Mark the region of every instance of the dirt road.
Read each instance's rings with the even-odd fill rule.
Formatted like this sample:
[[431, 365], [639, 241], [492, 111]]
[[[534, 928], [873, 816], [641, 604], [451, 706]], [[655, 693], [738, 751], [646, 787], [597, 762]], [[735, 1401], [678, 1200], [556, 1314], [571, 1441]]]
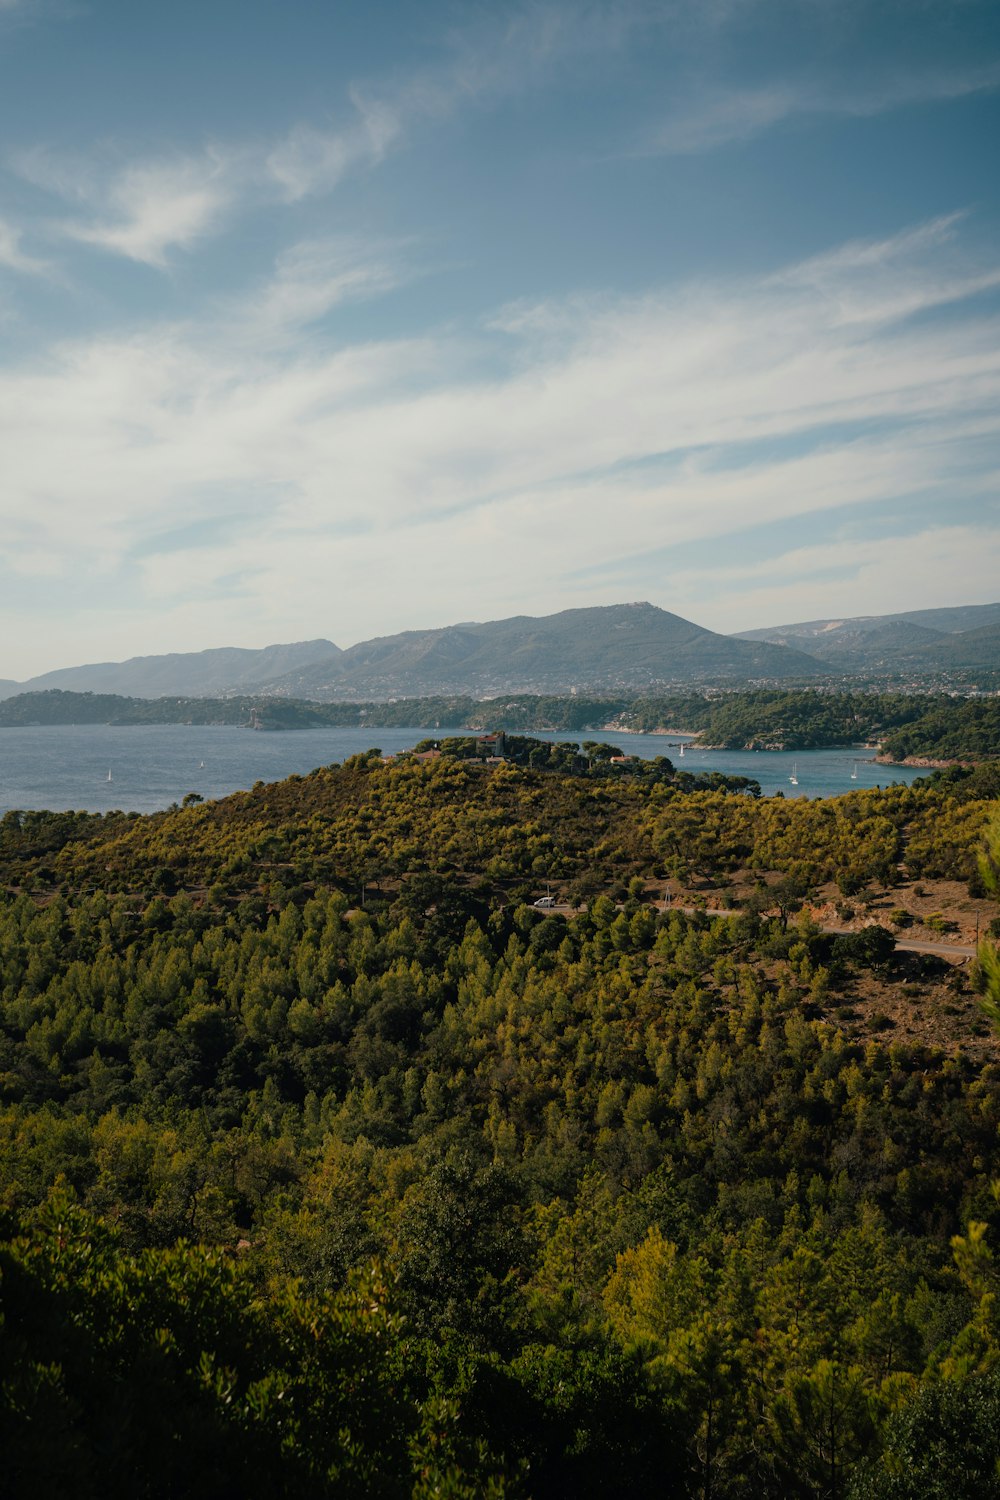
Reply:
[[[974, 947], [951, 943], [936, 943], [908, 938], [896, 938], [896, 950], [938, 956], [952, 962], [963, 962], [975, 957], [976, 951]], [[708, 917], [724, 916], [729, 917], [736, 915], [736, 911], [729, 909], [688, 906], [659, 901], [648, 903], [661, 912], [678, 911], [685, 915], [693, 915], [700, 910]], [[567, 916], [577, 915], [585, 911], [587, 907], [576, 907], [563, 903], [556, 903], [544, 909], [547, 914]], [[821, 931], [834, 936], [856, 936], [859, 929], [852, 930], [821, 924]]]

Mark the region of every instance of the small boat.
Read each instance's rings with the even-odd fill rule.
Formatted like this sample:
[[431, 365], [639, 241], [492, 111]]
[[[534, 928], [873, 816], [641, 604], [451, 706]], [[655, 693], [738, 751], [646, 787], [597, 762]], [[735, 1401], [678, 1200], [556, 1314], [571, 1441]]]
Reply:
[[797, 763], [793, 763], [792, 773], [789, 778], [790, 784], [797, 786], [798, 784], [797, 769]]
[[858, 780], [858, 762], [854, 761], [850, 779], [853, 780]]
[[199, 768], [203, 769], [204, 767], [205, 769], [205, 763], [202, 759], [199, 764]]
[[112, 782], [113, 778], [112, 771], [109, 767], [107, 778], [107, 782]]
[[685, 751], [684, 744], [682, 743], [679, 748], [679, 757], [683, 758]]

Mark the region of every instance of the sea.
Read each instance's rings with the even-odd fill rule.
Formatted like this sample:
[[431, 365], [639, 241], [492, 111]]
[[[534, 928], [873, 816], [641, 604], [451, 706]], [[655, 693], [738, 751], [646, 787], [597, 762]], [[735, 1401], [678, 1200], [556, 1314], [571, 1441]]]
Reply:
[[[435, 732], [422, 728], [324, 728], [279, 732], [257, 732], [233, 726], [152, 725], [119, 727], [110, 725], [62, 725], [0, 728], [0, 813], [12, 810], [156, 811], [168, 807], [193, 792], [208, 801], [251, 786], [258, 781], [270, 782], [338, 762], [375, 746], [385, 754], [407, 749]], [[916, 768], [875, 763], [871, 751], [856, 747], [790, 752], [695, 750], [686, 736], [596, 733], [586, 736], [616, 743], [625, 753], [646, 759], [665, 754], [684, 771], [744, 775], [758, 780], [764, 795], [827, 797], [895, 782], [909, 783], [929, 772]], [[576, 737], [563, 732], [535, 732], [536, 738], [570, 743]]]

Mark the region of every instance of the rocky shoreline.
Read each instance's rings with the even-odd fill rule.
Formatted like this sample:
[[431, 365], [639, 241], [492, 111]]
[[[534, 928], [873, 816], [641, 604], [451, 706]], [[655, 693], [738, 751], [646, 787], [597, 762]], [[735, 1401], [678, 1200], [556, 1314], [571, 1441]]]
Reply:
[[915, 756], [908, 756], [899, 761], [886, 755], [876, 754], [874, 758], [876, 763], [888, 765], [902, 765], [916, 768], [937, 769], [944, 769], [954, 766], [973, 766], [976, 762], [959, 758], [943, 759]]

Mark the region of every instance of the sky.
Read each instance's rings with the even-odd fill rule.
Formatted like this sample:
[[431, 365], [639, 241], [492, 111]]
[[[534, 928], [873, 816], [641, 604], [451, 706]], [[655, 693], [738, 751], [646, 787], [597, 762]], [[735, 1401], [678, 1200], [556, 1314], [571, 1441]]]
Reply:
[[0, 0], [0, 676], [19, 680], [54, 667], [147, 654], [327, 637], [341, 645], [400, 630], [644, 599], [718, 631], [994, 600], [1000, 597], [1000, 7], [995, 0], [447, 0], [171, 0]]

